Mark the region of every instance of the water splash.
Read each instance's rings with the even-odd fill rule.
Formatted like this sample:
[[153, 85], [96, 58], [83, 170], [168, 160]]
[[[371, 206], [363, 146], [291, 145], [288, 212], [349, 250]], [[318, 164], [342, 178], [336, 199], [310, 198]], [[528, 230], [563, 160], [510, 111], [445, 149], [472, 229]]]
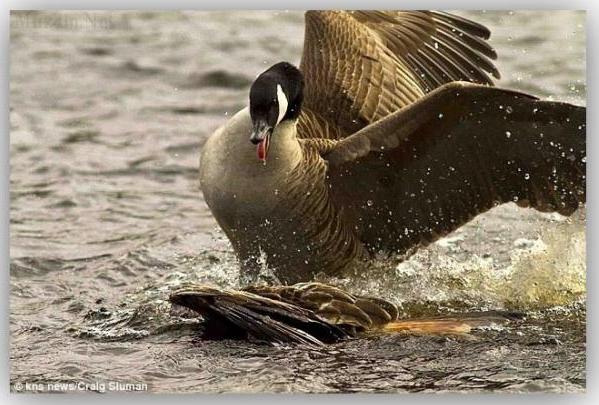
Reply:
[[[505, 309], [527, 311], [540, 311], [558, 307], [577, 307], [584, 304], [586, 296], [586, 255], [584, 218], [568, 219], [554, 214], [551, 222], [540, 223], [537, 239], [515, 239], [508, 261], [496, 260], [493, 255], [462, 254], [459, 244], [467, 237], [458, 232], [416, 253], [405, 260], [400, 257], [382, 258], [359, 266], [341, 277], [317, 276], [318, 281], [334, 284], [355, 293], [378, 296], [395, 302], [401, 307], [403, 317], [435, 315], [441, 312], [470, 310]], [[189, 326], [189, 319], [170, 317], [168, 299], [169, 293], [187, 283], [211, 284], [223, 288], [237, 288], [239, 268], [232, 250], [207, 250], [194, 256], [180, 255], [165, 249], [152, 251], [155, 259], [171, 261], [176, 268], [165, 273], [162, 277], [128, 294], [117, 309], [108, 312], [102, 307], [90, 310], [84, 323], [74, 330], [79, 337], [106, 340], [124, 340], [162, 333], [168, 330]]]
[[[561, 218], [554, 222], [540, 225], [538, 239], [516, 239], [508, 264], [496, 263], [491, 255], [482, 256], [478, 255], [448, 255], [447, 250], [452, 249], [451, 238], [442, 240], [418, 252], [406, 260], [398, 263], [399, 259], [389, 259], [364, 266], [341, 278], [320, 277], [321, 281], [340, 285], [356, 293], [378, 295], [393, 300], [402, 306], [407, 315], [431, 314], [441, 309], [451, 309], [455, 310], [501, 308], [523, 310], [542, 310], [558, 306], [579, 305], [586, 299], [586, 244], [584, 221]], [[459, 240], [461, 235], [452, 237]]]

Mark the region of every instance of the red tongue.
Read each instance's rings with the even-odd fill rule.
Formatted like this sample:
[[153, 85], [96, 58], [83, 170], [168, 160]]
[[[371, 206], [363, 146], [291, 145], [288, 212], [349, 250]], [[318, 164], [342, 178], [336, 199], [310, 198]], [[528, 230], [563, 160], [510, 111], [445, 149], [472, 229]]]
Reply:
[[264, 162], [266, 161], [268, 142], [268, 137], [265, 137], [257, 146], [257, 156], [260, 161]]

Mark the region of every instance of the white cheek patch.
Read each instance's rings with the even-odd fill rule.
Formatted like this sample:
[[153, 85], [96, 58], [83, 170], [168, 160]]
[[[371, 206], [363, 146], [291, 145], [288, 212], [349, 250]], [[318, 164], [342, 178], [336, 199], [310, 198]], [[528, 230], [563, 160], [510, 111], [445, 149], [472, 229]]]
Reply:
[[278, 114], [277, 125], [279, 124], [285, 115], [287, 111], [288, 105], [288, 101], [284, 93], [280, 84], [277, 84], [277, 92], [278, 110]]

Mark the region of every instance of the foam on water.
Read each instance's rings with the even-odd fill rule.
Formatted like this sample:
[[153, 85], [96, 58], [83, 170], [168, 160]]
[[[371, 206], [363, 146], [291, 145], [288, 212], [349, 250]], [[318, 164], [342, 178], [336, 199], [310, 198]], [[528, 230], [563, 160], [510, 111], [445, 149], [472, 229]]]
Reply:
[[577, 221], [566, 221], [556, 226], [551, 227], [544, 227], [543, 237], [538, 239], [528, 248], [524, 250], [516, 250], [512, 258], [512, 264], [505, 271], [505, 275], [499, 279], [497, 291], [507, 305], [519, 308], [528, 308], [541, 309], [556, 306], [562, 306], [586, 301], [586, 241], [584, 224]]

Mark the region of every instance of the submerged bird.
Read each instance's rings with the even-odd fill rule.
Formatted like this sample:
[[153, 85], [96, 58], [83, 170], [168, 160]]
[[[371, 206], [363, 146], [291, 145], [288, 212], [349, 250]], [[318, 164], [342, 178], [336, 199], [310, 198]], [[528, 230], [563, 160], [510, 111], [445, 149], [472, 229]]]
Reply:
[[198, 313], [203, 319], [203, 339], [244, 339], [274, 343], [301, 343], [312, 344], [333, 343], [344, 339], [371, 334], [403, 333], [445, 335], [465, 335], [474, 327], [512, 320], [520, 319], [523, 314], [510, 312], [494, 311], [415, 319], [398, 319], [398, 309], [393, 303], [379, 298], [353, 295], [334, 286], [314, 282], [285, 286], [253, 286], [240, 290], [224, 290], [209, 286], [195, 285], [182, 288], [170, 295], [171, 304], [185, 307]]
[[544, 101], [523, 93], [493, 87], [491, 76], [500, 77], [491, 60], [497, 55], [485, 40], [491, 34], [484, 26], [454, 15], [436, 11], [307, 11], [303, 54], [299, 69], [287, 62], [277, 63], [256, 78], [251, 87], [248, 105], [212, 134], [203, 147], [200, 163], [200, 181], [205, 200], [232, 244], [246, 280], [254, 280], [262, 266], [262, 258], [284, 284], [310, 280], [318, 272], [332, 275], [383, 252], [405, 255], [457, 229], [477, 215], [507, 201], [542, 211], [571, 215], [585, 200], [585, 108], [559, 102]]

